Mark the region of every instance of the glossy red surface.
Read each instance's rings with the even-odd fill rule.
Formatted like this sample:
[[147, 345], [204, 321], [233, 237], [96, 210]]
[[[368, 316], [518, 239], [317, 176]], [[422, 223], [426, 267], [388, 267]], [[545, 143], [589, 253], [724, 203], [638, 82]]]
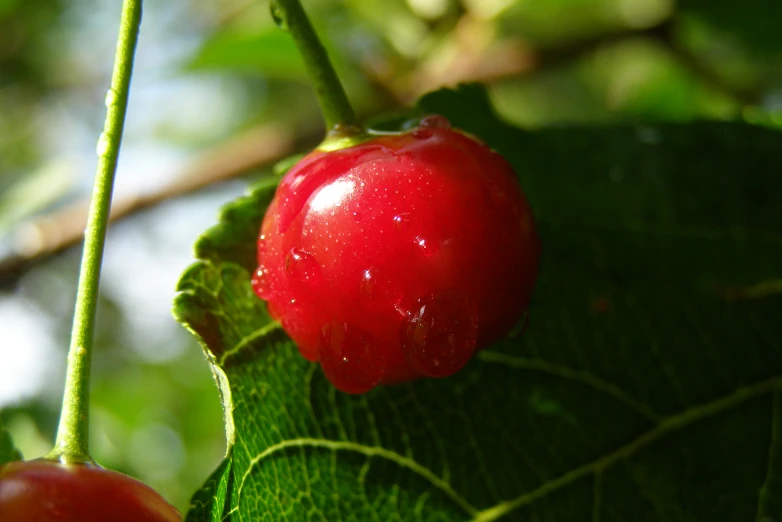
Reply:
[[64, 465], [54, 462], [39, 460], [24, 462], [13, 462], [0, 467], [0, 521], [11, 522], [182, 522], [178, 511], [153, 490], [141, 482], [123, 474], [95, 466], [79, 465]]
[[350, 148], [329, 152], [315, 151], [304, 158], [284, 176], [263, 222], [258, 243], [258, 267], [252, 285], [307, 359], [321, 362], [326, 375], [341, 391], [362, 393], [381, 383], [395, 383], [423, 376], [444, 377], [453, 374], [466, 364], [474, 352], [505, 335], [525, 314], [536, 275], [539, 249], [531, 212], [509, 163], [482, 143], [445, 125], [443, 118], [435, 117], [412, 131], [400, 135], [381, 136]]

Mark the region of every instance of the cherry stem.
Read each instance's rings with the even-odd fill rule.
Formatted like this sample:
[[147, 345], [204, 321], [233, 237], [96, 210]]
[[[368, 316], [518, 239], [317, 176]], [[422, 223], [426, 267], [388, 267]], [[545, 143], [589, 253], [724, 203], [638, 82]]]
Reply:
[[324, 118], [328, 135], [341, 130], [359, 132], [358, 121], [342, 85], [330, 61], [326, 50], [319, 39], [299, 0], [271, 0], [271, 8], [273, 16], [281, 26], [290, 32], [303, 59], [309, 76], [314, 86], [316, 93]]
[[54, 449], [45, 457], [63, 462], [92, 462], [89, 451], [89, 401], [90, 371], [101, 266], [109, 218], [114, 181], [126, 114], [130, 82], [142, 11], [142, 0], [124, 0], [123, 4], [111, 86], [106, 95], [107, 113], [103, 130], [97, 145], [98, 161], [96, 175], [88, 217], [76, 299], [74, 321], [67, 363], [66, 380], [61, 415]]

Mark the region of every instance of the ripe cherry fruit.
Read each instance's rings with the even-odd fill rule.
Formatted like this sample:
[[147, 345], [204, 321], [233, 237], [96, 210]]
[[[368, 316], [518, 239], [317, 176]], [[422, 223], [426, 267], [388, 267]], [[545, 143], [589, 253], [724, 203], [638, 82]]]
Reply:
[[58, 462], [42, 460], [24, 462], [18, 461], [0, 466], [0, 520], [6, 522], [182, 522], [178, 511], [153, 490], [141, 482], [123, 474], [88, 464], [66, 465]]
[[452, 128], [442, 116], [429, 116], [416, 128], [405, 133], [376, 136], [355, 146], [334, 151], [314, 150], [284, 176], [262, 223], [258, 245], [258, 268], [253, 278], [253, 287], [308, 360], [320, 361], [326, 375], [338, 389], [351, 393], [362, 393], [379, 384], [397, 383], [423, 376], [444, 377], [461, 370], [474, 353], [505, 335], [526, 313], [537, 270], [539, 247], [531, 212], [509, 163], [478, 140]]

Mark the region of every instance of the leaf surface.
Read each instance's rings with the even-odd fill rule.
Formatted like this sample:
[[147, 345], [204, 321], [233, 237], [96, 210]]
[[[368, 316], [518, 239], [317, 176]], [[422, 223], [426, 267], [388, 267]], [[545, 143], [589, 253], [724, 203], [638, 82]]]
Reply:
[[258, 224], [275, 188], [267, 182], [227, 208], [217, 226], [207, 232], [197, 245], [198, 261], [181, 278], [174, 314], [201, 340], [211, 361], [226, 406], [229, 439], [228, 458], [196, 496], [187, 521], [325, 520], [330, 521], [644, 521], [689, 522], [782, 519], [782, 290], [782, 205], [776, 204], [782, 183], [782, 134], [766, 129], [730, 123], [551, 129], [525, 133], [496, 119], [481, 88], [466, 87], [431, 94], [420, 101], [422, 109], [447, 115], [454, 124], [480, 137], [511, 160], [534, 208], [544, 249], [528, 330], [484, 350], [457, 376], [380, 388], [361, 396], [344, 395], [329, 384], [316, 364], [306, 362], [249, 288]]

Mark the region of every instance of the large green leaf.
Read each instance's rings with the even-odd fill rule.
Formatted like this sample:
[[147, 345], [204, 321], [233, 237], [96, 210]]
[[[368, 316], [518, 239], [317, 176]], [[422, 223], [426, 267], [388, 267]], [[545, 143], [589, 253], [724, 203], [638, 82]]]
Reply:
[[181, 278], [174, 313], [202, 342], [213, 367], [226, 407], [229, 445], [226, 461], [195, 498], [188, 521], [328, 520], [383, 521], [517, 520], [522, 521], [747, 521], [782, 517], [782, 252], [782, 205], [776, 204], [782, 183], [782, 133], [746, 125], [719, 123], [674, 126], [548, 129], [529, 134], [495, 119], [480, 88], [430, 94], [421, 101], [423, 109], [443, 113], [460, 126], [480, 136], [512, 161], [535, 209], [544, 250], [529, 329], [482, 352], [457, 376], [381, 388], [360, 397], [335, 391], [317, 365], [306, 362], [253, 294], [249, 282], [258, 221], [274, 190], [268, 183], [235, 203], [198, 243], [199, 260]]

